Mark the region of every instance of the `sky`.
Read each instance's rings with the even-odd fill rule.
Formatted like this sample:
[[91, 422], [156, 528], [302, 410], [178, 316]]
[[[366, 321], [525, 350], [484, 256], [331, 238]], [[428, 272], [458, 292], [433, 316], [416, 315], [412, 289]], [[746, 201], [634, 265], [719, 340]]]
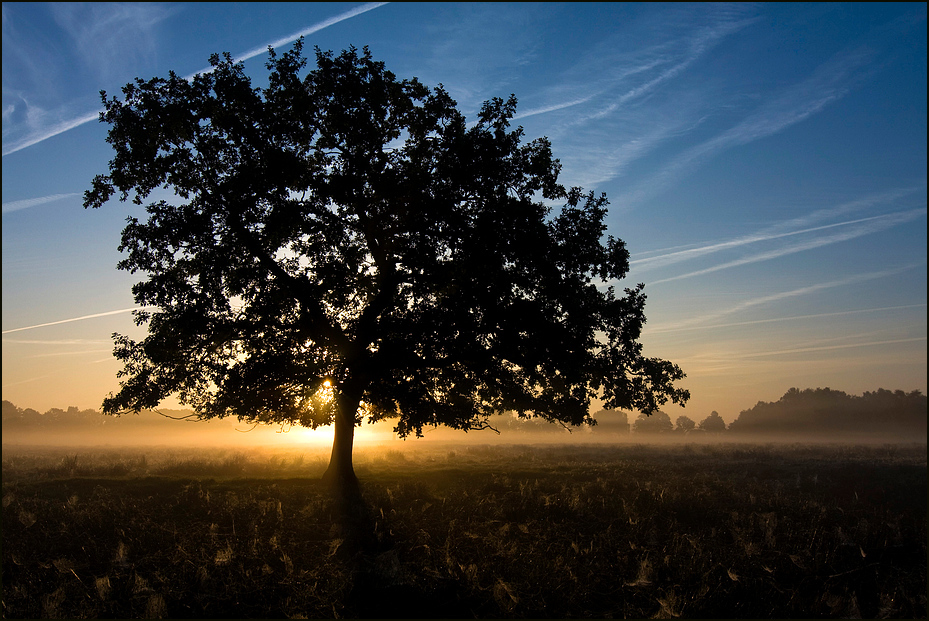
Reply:
[[137, 77], [190, 76], [207, 68], [211, 53], [230, 52], [260, 85], [269, 45], [285, 50], [302, 34], [307, 52], [365, 46], [399, 78], [417, 77], [427, 85], [443, 84], [470, 120], [491, 97], [518, 96], [517, 120], [529, 139], [548, 135], [563, 166], [560, 183], [608, 194], [608, 234], [624, 239], [633, 258], [630, 273], [619, 287], [645, 283], [647, 324], [641, 339], [645, 355], [679, 363], [692, 397], [685, 409], [669, 405], [664, 411], [700, 421], [715, 409], [728, 423], [760, 401], [777, 401], [788, 389], [826, 387], [855, 394], [880, 388], [927, 391], [926, 4], [881, 4], [373, 3], [66, 3], [2, 4], [2, 398], [24, 408], [99, 408], [106, 394], [119, 389], [111, 333], [145, 336], [133, 323], [131, 286], [141, 277], [117, 270], [119, 240], [127, 216], [144, 214], [139, 207], [113, 200], [100, 210], [83, 210], [82, 195], [95, 175], [106, 173], [112, 152], [98, 117], [101, 89], [113, 94]]

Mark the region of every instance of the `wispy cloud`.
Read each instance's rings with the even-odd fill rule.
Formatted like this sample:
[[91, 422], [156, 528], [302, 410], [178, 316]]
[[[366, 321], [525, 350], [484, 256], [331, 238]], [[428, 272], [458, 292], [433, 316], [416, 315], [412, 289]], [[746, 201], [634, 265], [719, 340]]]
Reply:
[[818, 346], [800, 347], [760, 352], [744, 352], [735, 356], [739, 358], [751, 358], [802, 353], [806, 353], [866, 347], [881, 346], [926, 341], [927, 337], [917, 337], [898, 339], [892, 339], [835, 345]]
[[602, 109], [597, 111], [589, 116], [579, 120], [579, 122], [587, 121], [606, 116], [625, 104], [635, 99], [643, 97], [661, 85], [682, 73], [726, 37], [757, 21], [757, 17], [732, 21], [723, 21], [703, 30], [697, 31], [687, 43], [684, 53], [669, 67], [665, 68], [657, 75], [623, 93], [614, 101]]
[[892, 269], [856, 274], [843, 278], [749, 299], [728, 308], [696, 317], [692, 317], [681, 321], [658, 326], [651, 332], [666, 331], [671, 331], [707, 323], [754, 308], [767, 305], [787, 299], [805, 296], [828, 289], [855, 284], [871, 280], [886, 278], [926, 264], [924, 261]]
[[96, 318], [114, 315], [131, 312], [137, 310], [142, 310], [139, 308], [128, 308], [87, 315], [39, 324], [2, 331], [2, 334], [6, 334], [35, 329], [50, 326], [74, 322]]
[[64, 193], [14, 201], [6, 202], [2, 203], [2, 213], [4, 214], [45, 204], [72, 197], [79, 196], [79, 193]]
[[106, 349], [94, 349], [92, 350], [86, 350], [63, 352], [59, 352], [40, 354], [36, 354], [25, 357], [27, 358], [46, 358], [67, 356], [80, 355], [96, 354], [109, 352], [112, 350]]
[[[67, 108], [53, 113], [35, 106], [30, 106], [25, 98], [21, 98], [28, 111], [29, 119], [26, 125], [25, 134], [16, 138], [12, 138], [12, 130], [8, 141], [8, 131], [4, 129], [2, 156], [7, 156], [99, 118], [100, 110], [91, 111], [87, 110], [77, 111]], [[255, 48], [236, 57], [239, 62], [266, 52], [268, 46], [277, 47], [291, 42], [302, 36], [306, 36], [381, 6], [387, 3], [369, 3], [354, 8], [285, 37]], [[88, 36], [87, 32], [81, 31], [82, 40]], [[209, 71], [209, 68], [197, 73]], [[192, 79], [194, 73], [186, 79]]]
[[760, 107], [734, 126], [718, 135], [684, 151], [674, 158], [660, 171], [617, 200], [622, 205], [634, 205], [668, 188], [690, 173], [705, 160], [725, 150], [750, 143], [778, 133], [816, 114], [843, 97], [871, 75], [873, 55], [867, 48], [859, 48], [838, 53], [820, 66], [806, 79], [796, 84]]
[[772, 225], [769, 230], [774, 232], [812, 225], [816, 223], [839, 217], [879, 205], [887, 204], [908, 196], [919, 193], [924, 197], [926, 192], [926, 186], [924, 181], [921, 186], [911, 187], [895, 188], [884, 191], [866, 195], [833, 207], [816, 210], [802, 216]]
[[634, 260], [629, 263], [640, 269], [660, 267], [696, 258], [721, 251], [761, 242], [877, 220], [887, 216], [876, 216], [817, 226], [810, 226], [816, 223], [880, 204], [885, 204], [925, 189], [916, 187], [896, 189], [873, 194], [826, 209], [820, 209], [796, 218], [772, 224], [757, 232], [724, 241], [678, 249], [674, 248], [656, 251], [652, 251], [654, 256]]
[[48, 340], [28, 339], [9, 339], [3, 338], [3, 344], [19, 344], [42, 345], [50, 346], [61, 345], [98, 345], [107, 343], [107, 341], [98, 339], [52, 339]]
[[[271, 42], [254, 48], [240, 55], [234, 57], [235, 62], [242, 62], [259, 55], [266, 54], [269, 47], [278, 48], [293, 42], [299, 38], [308, 36], [323, 29], [388, 4], [388, 2], [373, 2], [356, 7], [333, 17]], [[196, 74], [208, 73], [212, 71], [212, 67], [207, 67], [184, 78], [191, 81]]]
[[529, 117], [548, 113], [580, 105], [589, 101], [597, 95], [592, 93], [590, 96], [552, 104], [541, 107], [519, 112], [514, 115], [513, 119], [518, 120]]
[[146, 63], [157, 55], [158, 43], [157, 26], [179, 10], [175, 5], [153, 2], [131, 3], [88, 3], [66, 2], [50, 4], [49, 9], [55, 21], [72, 40], [76, 51], [86, 66], [103, 81], [109, 81], [123, 74], [127, 68]]
[[743, 7], [716, 7], [693, 15], [687, 8], [676, 7], [658, 17], [660, 24], [639, 24], [635, 26], [652, 32], [652, 43], [644, 46], [638, 44], [631, 50], [625, 50], [621, 39], [629, 38], [636, 39], [636, 33], [627, 31], [620, 32], [609, 44], [619, 49], [599, 49], [584, 62], [589, 66], [572, 68], [565, 77], [569, 84], [578, 73], [584, 80], [584, 85], [566, 89], [560, 86], [556, 88], [575, 92], [579, 89], [595, 91], [592, 95], [562, 104], [555, 103], [526, 112], [521, 117], [550, 112], [584, 103], [597, 97], [597, 105], [574, 116], [568, 124], [573, 127], [608, 116], [625, 105], [645, 97], [665, 83], [682, 74], [725, 39], [759, 20], [753, 7], [747, 5]]
[[822, 313], [781, 317], [708, 325], [695, 325], [679, 327], [650, 328], [646, 326], [645, 331], [649, 334], [656, 334], [685, 331], [717, 329], [762, 324], [832, 317], [838, 317], [851, 315], [917, 308], [925, 308], [927, 303], [903, 305]]
[[43, 379], [60, 375], [60, 373], [51, 373], [29, 378], [28, 379], [12, 382], [2, 384], [3, 389], [36, 381]]
[[28, 110], [30, 118], [26, 135], [8, 142], [4, 140], [2, 156], [6, 156], [39, 143], [77, 127], [98, 119], [100, 111], [78, 113], [76, 114], [72, 111], [64, 110], [54, 113], [43, 110], [31, 105]]
[[516, 119], [546, 115], [544, 131], [558, 146], [564, 166], [563, 178], [571, 185], [590, 187], [604, 183], [623, 173], [629, 165], [653, 152], [655, 148], [672, 138], [689, 133], [708, 118], [707, 109], [718, 105], [715, 97], [707, 95], [702, 83], [691, 83], [688, 78], [712, 49], [759, 20], [755, 6], [747, 5], [731, 9], [720, 5], [697, 12], [681, 6], [662, 10], [649, 16], [649, 21], [627, 23], [614, 35], [586, 53], [582, 60], [562, 73], [561, 79], [528, 98], [533, 107], [517, 114]]
[[[703, 275], [735, 267], [774, 259], [784, 256], [849, 240], [884, 230], [926, 216], [926, 207], [911, 210], [818, 227], [801, 231], [763, 237], [754, 241], [765, 239], [772, 239], [838, 227], [846, 227], [850, 229], [793, 243], [771, 250], [750, 255], [702, 269], [652, 281], [649, 284], [665, 283]], [[683, 251], [677, 255], [706, 250], [706, 248], [692, 251]], [[752, 242], [737, 240], [742, 243], [731, 242], [737, 246]], [[718, 247], [707, 251], [712, 252], [722, 249]], [[662, 257], [655, 257], [656, 261]]]

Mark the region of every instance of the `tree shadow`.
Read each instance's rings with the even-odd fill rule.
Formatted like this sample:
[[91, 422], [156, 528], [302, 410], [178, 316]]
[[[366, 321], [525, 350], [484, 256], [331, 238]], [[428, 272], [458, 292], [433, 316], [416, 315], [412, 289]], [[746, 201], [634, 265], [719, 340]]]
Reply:
[[335, 558], [347, 564], [352, 574], [352, 584], [344, 602], [345, 614], [359, 618], [474, 618], [477, 602], [471, 602], [465, 590], [455, 579], [431, 577], [427, 580], [418, 572], [403, 563], [392, 533], [376, 517], [371, 505], [365, 500], [363, 484], [329, 488], [333, 504], [333, 524], [330, 532], [333, 542], [338, 542], [333, 554]]

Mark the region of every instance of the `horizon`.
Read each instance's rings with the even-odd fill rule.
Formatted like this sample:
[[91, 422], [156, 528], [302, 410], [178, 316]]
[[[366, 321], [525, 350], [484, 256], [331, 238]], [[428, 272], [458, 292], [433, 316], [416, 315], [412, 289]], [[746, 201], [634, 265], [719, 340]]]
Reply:
[[[865, 445], [925, 443], [925, 396], [919, 391], [910, 392], [881, 390], [861, 396], [823, 389], [790, 390], [776, 403], [761, 402], [720, 429], [713, 419], [720, 415], [715, 411], [705, 418], [683, 415], [673, 420], [661, 410], [649, 417], [622, 409], [593, 412], [597, 425], [564, 428], [540, 418], [522, 419], [511, 411], [489, 417], [489, 428], [464, 433], [442, 426], [424, 428], [422, 436], [397, 437], [392, 417], [373, 423], [364, 420], [357, 434], [356, 446], [371, 450], [404, 447], [414, 450], [424, 445], [520, 445], [699, 444], [846, 444]], [[246, 423], [227, 418], [206, 421], [188, 418], [192, 410], [149, 410], [112, 418], [95, 409], [56, 408], [40, 413], [4, 400], [4, 446], [32, 447], [51, 446], [89, 449], [170, 446], [207, 446], [245, 449], [260, 448], [312, 447], [326, 451], [332, 446], [333, 425], [325, 425], [312, 429], [278, 423]], [[843, 424], [834, 419], [840, 410]], [[38, 421], [48, 416], [55, 421]], [[206, 425], [189, 426], [189, 421]]]
[[260, 86], [268, 44], [283, 52], [304, 35], [306, 50], [366, 47], [401, 79], [416, 76], [429, 87], [442, 83], [470, 121], [485, 100], [515, 93], [520, 103], [513, 123], [523, 125], [527, 140], [547, 135], [563, 167], [560, 183], [605, 193], [610, 200], [607, 234], [623, 239], [631, 253], [631, 271], [619, 288], [645, 282], [647, 324], [641, 340], [646, 355], [672, 361], [688, 374], [680, 384], [693, 394], [688, 407], [662, 406], [673, 420], [682, 414], [698, 422], [714, 410], [728, 423], [760, 401], [775, 402], [790, 388], [830, 387], [853, 395], [882, 389], [927, 392], [926, 297], [926, 5], [664, 5], [584, 3], [529, 5], [416, 4], [214, 5], [4, 3], [3, 8], [3, 399], [41, 412], [56, 408], [98, 409], [105, 395], [118, 387], [110, 333], [143, 334], [133, 323], [131, 286], [141, 278], [115, 270], [124, 217], [141, 209], [112, 201], [100, 210], [82, 210], [80, 198], [113, 155], [105, 140], [107, 125], [96, 122], [100, 89], [112, 94], [134, 79], [202, 72], [211, 53], [230, 52]]

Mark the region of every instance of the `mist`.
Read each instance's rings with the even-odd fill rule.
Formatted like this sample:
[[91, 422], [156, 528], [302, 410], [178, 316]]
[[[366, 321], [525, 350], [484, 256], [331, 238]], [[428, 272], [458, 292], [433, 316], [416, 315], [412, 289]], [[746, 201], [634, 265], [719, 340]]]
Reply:
[[[397, 438], [392, 420], [356, 427], [355, 444], [360, 447], [380, 446], [409, 452], [430, 444], [518, 445], [523, 444], [648, 444], [665, 445], [730, 443], [834, 443], [875, 444], [925, 441], [927, 425], [927, 398], [918, 391], [905, 392], [880, 389], [857, 396], [825, 388], [799, 390], [793, 387], [776, 403], [759, 402], [727, 425], [717, 412], [678, 416], [674, 421], [662, 410], [648, 416], [603, 408], [591, 415], [597, 424], [567, 427], [537, 418], [518, 417], [513, 412], [489, 417], [489, 429], [465, 432], [441, 426], [424, 428], [422, 437]], [[232, 419], [198, 421], [189, 410], [161, 410], [112, 417], [93, 410], [52, 408], [43, 414], [3, 400], [3, 445], [80, 447], [109, 446], [235, 447], [241, 449], [264, 447], [331, 447], [333, 432], [329, 426], [311, 430], [297, 426], [277, 425], [251, 425]]]

